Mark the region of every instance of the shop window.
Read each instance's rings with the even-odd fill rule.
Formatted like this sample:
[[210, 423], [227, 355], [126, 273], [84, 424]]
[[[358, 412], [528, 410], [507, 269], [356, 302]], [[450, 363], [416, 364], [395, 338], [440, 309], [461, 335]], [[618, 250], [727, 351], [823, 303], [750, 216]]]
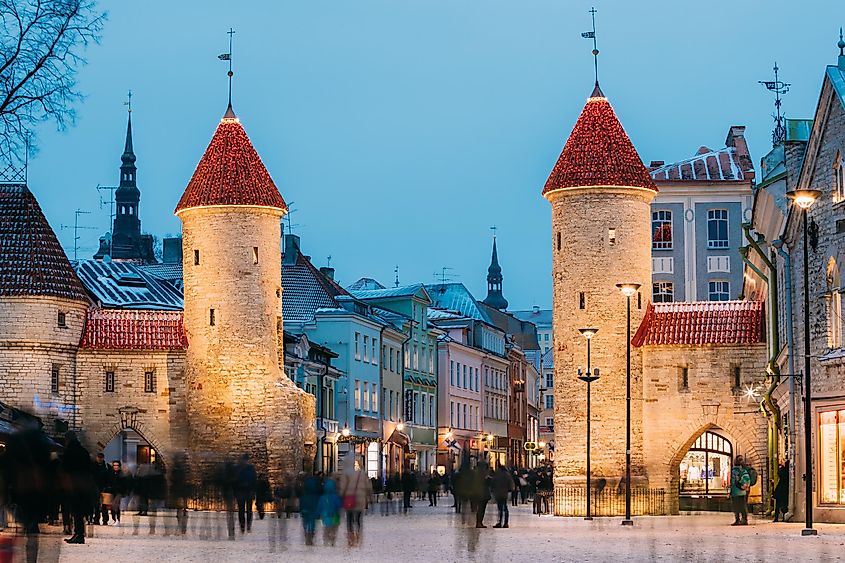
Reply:
[[710, 431], [704, 433], [695, 441], [681, 461], [679, 469], [680, 477], [680, 493], [681, 497], [712, 494], [727, 496], [729, 492], [731, 470], [733, 454], [731, 443], [723, 437]]
[[820, 479], [819, 487], [820, 491], [820, 503], [825, 504], [845, 504], [845, 410], [833, 410], [819, 413], [819, 466], [818, 470]]

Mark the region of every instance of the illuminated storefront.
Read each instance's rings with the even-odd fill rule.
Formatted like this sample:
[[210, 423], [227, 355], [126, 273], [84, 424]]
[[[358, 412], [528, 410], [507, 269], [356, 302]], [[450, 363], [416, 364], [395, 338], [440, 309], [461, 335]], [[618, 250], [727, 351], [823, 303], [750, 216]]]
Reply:
[[818, 413], [819, 435], [819, 463], [818, 467], [819, 481], [819, 496], [820, 504], [835, 505], [845, 505], [845, 409], [841, 410], [831, 410]]
[[725, 496], [729, 494], [732, 448], [731, 443], [725, 438], [713, 432], [708, 431], [701, 435], [690, 448], [680, 463], [680, 496]]

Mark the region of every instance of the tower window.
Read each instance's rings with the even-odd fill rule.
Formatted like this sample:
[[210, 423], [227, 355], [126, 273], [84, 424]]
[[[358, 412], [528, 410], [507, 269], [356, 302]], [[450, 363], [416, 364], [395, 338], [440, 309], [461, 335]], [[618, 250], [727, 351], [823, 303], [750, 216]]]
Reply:
[[61, 311], [59, 311], [57, 315], [57, 326], [61, 328], [65, 328], [67, 327], [66, 318], [66, 313]]
[[642, 308], [642, 294], [639, 290], [637, 293], [637, 308], [640, 309]]
[[616, 236], [616, 229], [611, 227], [608, 231], [608, 242], [610, 246], [615, 246], [617, 241]]
[[60, 366], [57, 364], [53, 364], [51, 370], [51, 391], [54, 395], [59, 393], [60, 379]]
[[115, 382], [115, 376], [114, 371], [105, 371], [105, 392], [114, 392]]
[[253, 264], [258, 264], [258, 247], [253, 247], [252, 251], [253, 259]]
[[211, 308], [209, 311], [209, 322], [210, 326], [215, 326], [216, 324], [216, 320], [215, 309]]
[[194, 252], [194, 265], [199, 265], [200, 263], [200, 251], [197, 249], [195, 249]]
[[732, 366], [732, 388], [735, 390], [739, 390], [741, 387], [741, 370], [740, 366]]
[[561, 249], [561, 233], [558, 231], [556, 234], [556, 242], [557, 250], [560, 251]]
[[585, 292], [579, 292], [579, 298], [578, 296], [579, 302], [579, 309], [583, 310], [586, 309], [586, 296]]
[[689, 390], [689, 367], [681, 367], [680, 372], [680, 390]]

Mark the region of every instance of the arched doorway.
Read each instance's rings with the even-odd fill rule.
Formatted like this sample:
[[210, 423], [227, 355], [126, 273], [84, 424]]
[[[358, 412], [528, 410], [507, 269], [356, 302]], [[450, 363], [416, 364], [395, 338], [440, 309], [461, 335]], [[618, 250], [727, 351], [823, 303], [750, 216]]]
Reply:
[[701, 434], [690, 447], [679, 463], [679, 501], [681, 510], [721, 510], [726, 508], [729, 495], [730, 477], [734, 449], [730, 440], [717, 432], [709, 430]]
[[132, 428], [126, 428], [116, 433], [114, 437], [102, 448], [107, 462], [120, 461], [122, 466], [134, 472], [135, 468], [144, 465], [162, 466], [161, 452], [143, 436]]

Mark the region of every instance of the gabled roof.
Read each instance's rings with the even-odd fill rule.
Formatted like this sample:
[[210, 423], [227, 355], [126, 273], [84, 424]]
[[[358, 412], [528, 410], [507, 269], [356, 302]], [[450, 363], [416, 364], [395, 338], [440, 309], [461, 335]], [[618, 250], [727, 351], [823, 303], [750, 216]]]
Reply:
[[618, 186], [640, 188], [658, 191], [607, 99], [596, 85], [573, 129], [542, 191], [544, 196], [557, 190], [578, 187], [601, 186]]
[[743, 168], [737, 158], [736, 149], [731, 146], [716, 150], [712, 150], [706, 147], [700, 147], [695, 156], [688, 159], [673, 163], [659, 166], [650, 171], [652, 178], [657, 181], [666, 180], [673, 181], [739, 181], [753, 178], [753, 171], [750, 178], [746, 178], [747, 172], [743, 172]]
[[443, 309], [477, 320], [493, 325], [492, 321], [485, 311], [479, 306], [476, 300], [465, 286], [461, 283], [442, 283], [440, 284], [426, 284], [427, 290], [432, 302], [430, 306], [439, 309]]
[[649, 304], [642, 322], [632, 340], [633, 346], [654, 345], [753, 344], [765, 342], [764, 311], [764, 303], [760, 301], [717, 301], [712, 302], [685, 302]]
[[47, 221], [36, 199], [25, 184], [5, 184], [0, 184], [0, 296], [47, 296], [88, 301], [84, 288], [75, 274], [54, 232]]
[[372, 278], [363, 277], [358, 280], [346, 288], [350, 291], [365, 290], [387, 289], [381, 283], [376, 280]]
[[127, 262], [87, 260], [82, 260], [75, 263], [76, 272], [86, 288], [100, 305], [105, 308], [134, 309], [183, 310], [183, 293], [181, 288], [170, 282], [149, 273], [146, 268]]
[[516, 317], [521, 320], [530, 322], [541, 328], [551, 327], [552, 323], [552, 309], [538, 309], [515, 311], [510, 312]]
[[210, 143], [200, 161], [176, 208], [176, 213], [189, 208], [208, 206], [255, 206], [268, 207], [286, 210], [287, 206], [238, 119], [228, 113], [219, 124]]
[[333, 309], [341, 309], [342, 307], [335, 298], [340, 295], [349, 295], [347, 291], [324, 275], [302, 254], [298, 252], [295, 264], [282, 264], [282, 293], [283, 315], [286, 320], [292, 320], [307, 321], [312, 319], [318, 310]]
[[431, 301], [430, 297], [423, 283], [417, 283], [404, 286], [380, 289], [357, 289], [349, 288], [349, 292], [355, 297], [362, 300], [373, 299], [384, 299], [400, 297], [417, 297], [425, 301]]
[[89, 349], [116, 350], [185, 350], [188, 344], [184, 329], [182, 312], [173, 312], [142, 310], [89, 309], [81, 342], [79, 347]]

